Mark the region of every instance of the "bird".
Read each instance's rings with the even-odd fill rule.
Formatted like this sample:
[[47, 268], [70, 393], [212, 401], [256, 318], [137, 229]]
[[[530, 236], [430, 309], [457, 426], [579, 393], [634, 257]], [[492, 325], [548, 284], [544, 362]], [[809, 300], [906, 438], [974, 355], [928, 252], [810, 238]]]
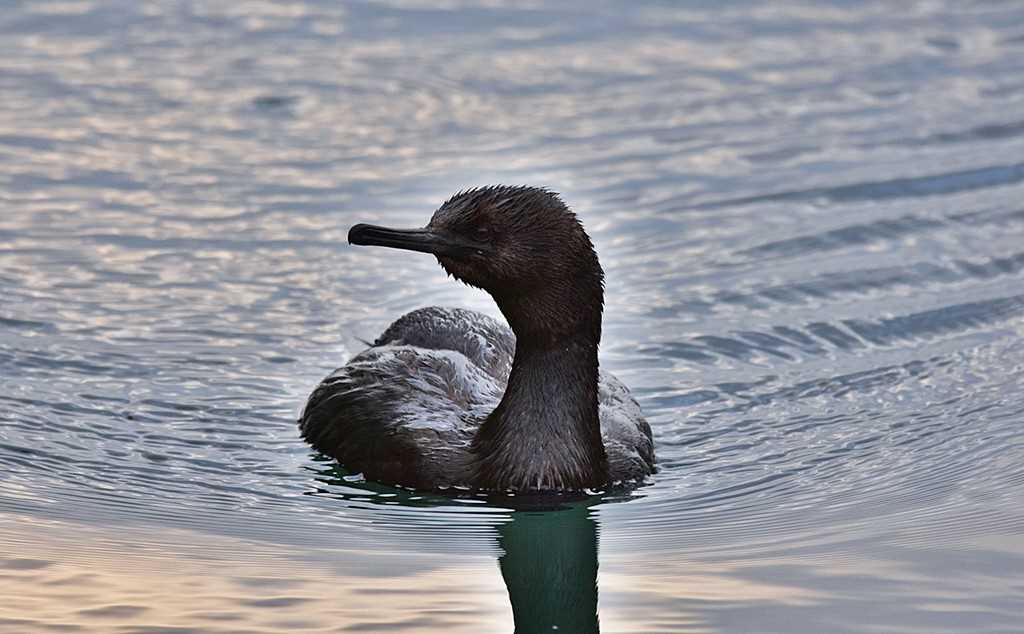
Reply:
[[541, 187], [494, 185], [460, 191], [441, 204], [423, 229], [395, 229], [363, 223], [350, 227], [349, 244], [385, 247], [432, 254], [449, 276], [490, 294], [508, 325], [474, 310], [434, 306], [416, 309], [398, 318], [368, 347], [323, 380], [312, 392], [297, 422], [302, 436], [316, 451], [334, 457], [344, 468], [374, 482], [434, 492], [449, 489], [513, 493], [584, 492], [641, 482], [656, 470], [651, 427], [623, 382], [598, 368], [604, 303], [604, 274], [592, 242], [576, 215], [555, 192]]

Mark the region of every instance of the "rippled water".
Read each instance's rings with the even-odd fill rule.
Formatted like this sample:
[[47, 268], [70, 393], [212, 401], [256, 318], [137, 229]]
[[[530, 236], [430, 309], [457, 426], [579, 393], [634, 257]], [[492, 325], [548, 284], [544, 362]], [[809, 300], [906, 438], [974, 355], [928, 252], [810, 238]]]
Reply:
[[[658, 3], [337, 2], [153, 2], [9, 2], [0, 26], [0, 629], [20, 632], [483, 631], [596, 631], [595, 603], [603, 632], [1021, 632], [1024, 604], [1024, 8], [1013, 2]], [[451, 500], [360, 483], [306, 448], [293, 419], [313, 386], [404, 311], [434, 303], [496, 312], [486, 296], [451, 282], [430, 258], [346, 246], [346, 230], [356, 221], [419, 225], [448, 194], [463, 187], [496, 182], [550, 185], [575, 207], [594, 238], [608, 276], [603, 364], [633, 388], [654, 428], [661, 470], [646, 487], [538, 511], [482, 499]]]

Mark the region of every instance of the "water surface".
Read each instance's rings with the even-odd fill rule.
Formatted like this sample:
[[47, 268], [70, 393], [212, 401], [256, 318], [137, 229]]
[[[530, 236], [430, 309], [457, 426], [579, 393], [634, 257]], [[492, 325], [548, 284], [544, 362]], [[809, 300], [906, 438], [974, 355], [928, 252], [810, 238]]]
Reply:
[[[458, 632], [550, 630], [620, 632], [1020, 632], [1024, 608], [1024, 9], [1014, 2], [642, 3], [358, 2], [75, 2], [12, 2], [0, 19], [0, 630], [112, 632], [237, 631]], [[550, 186], [576, 209], [596, 243], [608, 278], [602, 364], [631, 386], [654, 428], [661, 471], [644, 487], [538, 511], [499, 501], [439, 498], [364, 483], [309, 450], [298, 438], [294, 420], [312, 386], [405, 311], [434, 303], [496, 312], [486, 295], [451, 282], [429, 257], [346, 246], [346, 229], [357, 221], [416, 226], [455, 189], [498, 182]]]

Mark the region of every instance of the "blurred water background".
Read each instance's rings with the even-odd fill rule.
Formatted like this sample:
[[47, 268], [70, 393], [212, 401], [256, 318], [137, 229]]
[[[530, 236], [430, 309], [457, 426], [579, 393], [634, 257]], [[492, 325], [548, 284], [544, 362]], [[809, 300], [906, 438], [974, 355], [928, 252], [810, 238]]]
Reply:
[[[1022, 632], [1024, 621], [1024, 10], [1019, 2], [501, 2], [493, 0], [267, 1], [10, 0], [0, 19], [0, 632], [512, 632], [547, 631], [568, 615], [543, 601], [577, 596], [583, 620], [560, 631], [595, 631], [594, 601], [606, 632]], [[576, 209], [595, 241], [608, 277], [602, 364], [631, 386], [654, 427], [661, 470], [644, 488], [540, 513], [477, 499], [441, 499], [358, 482], [301, 443], [293, 421], [312, 387], [404, 311], [430, 304], [466, 306], [496, 314], [489, 297], [449, 281], [430, 257], [348, 247], [346, 229], [357, 221], [419, 226], [449, 193], [487, 183], [548, 185]], [[574, 566], [574, 588], [537, 575], [551, 558]]]

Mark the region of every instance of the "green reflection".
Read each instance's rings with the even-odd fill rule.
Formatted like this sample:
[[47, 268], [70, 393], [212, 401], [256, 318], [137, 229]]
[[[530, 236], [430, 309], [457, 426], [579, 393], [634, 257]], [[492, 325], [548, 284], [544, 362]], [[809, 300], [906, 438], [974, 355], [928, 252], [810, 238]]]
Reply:
[[[460, 516], [458, 504], [470, 500], [486, 504], [487, 514], [473, 513], [472, 521], [488, 524], [497, 533], [496, 540], [502, 553], [498, 561], [513, 612], [516, 634], [529, 634], [533, 632], [586, 634], [599, 633], [597, 573], [598, 569], [598, 523], [590, 513], [593, 506], [630, 500], [637, 494], [633, 488], [609, 490], [599, 495], [580, 496], [555, 494], [526, 496], [508, 496], [475, 492], [452, 494], [425, 493], [354, 479], [345, 468], [322, 457], [327, 466], [313, 469], [320, 486], [307, 494], [333, 497], [351, 502], [360, 501], [366, 505], [449, 510], [456, 523]], [[439, 530], [437, 523], [427, 522], [416, 526], [421, 534]], [[445, 540], [450, 542], [455, 524], [445, 523], [442, 533]], [[416, 516], [402, 518], [407, 522], [416, 523]]]
[[597, 575], [598, 565], [598, 527], [589, 514], [590, 502], [575, 502], [550, 510], [518, 510], [512, 513], [509, 521], [498, 528], [498, 542], [504, 552], [499, 562], [513, 610], [516, 634], [531, 634], [535, 632], [566, 632], [586, 634], [599, 632]]

